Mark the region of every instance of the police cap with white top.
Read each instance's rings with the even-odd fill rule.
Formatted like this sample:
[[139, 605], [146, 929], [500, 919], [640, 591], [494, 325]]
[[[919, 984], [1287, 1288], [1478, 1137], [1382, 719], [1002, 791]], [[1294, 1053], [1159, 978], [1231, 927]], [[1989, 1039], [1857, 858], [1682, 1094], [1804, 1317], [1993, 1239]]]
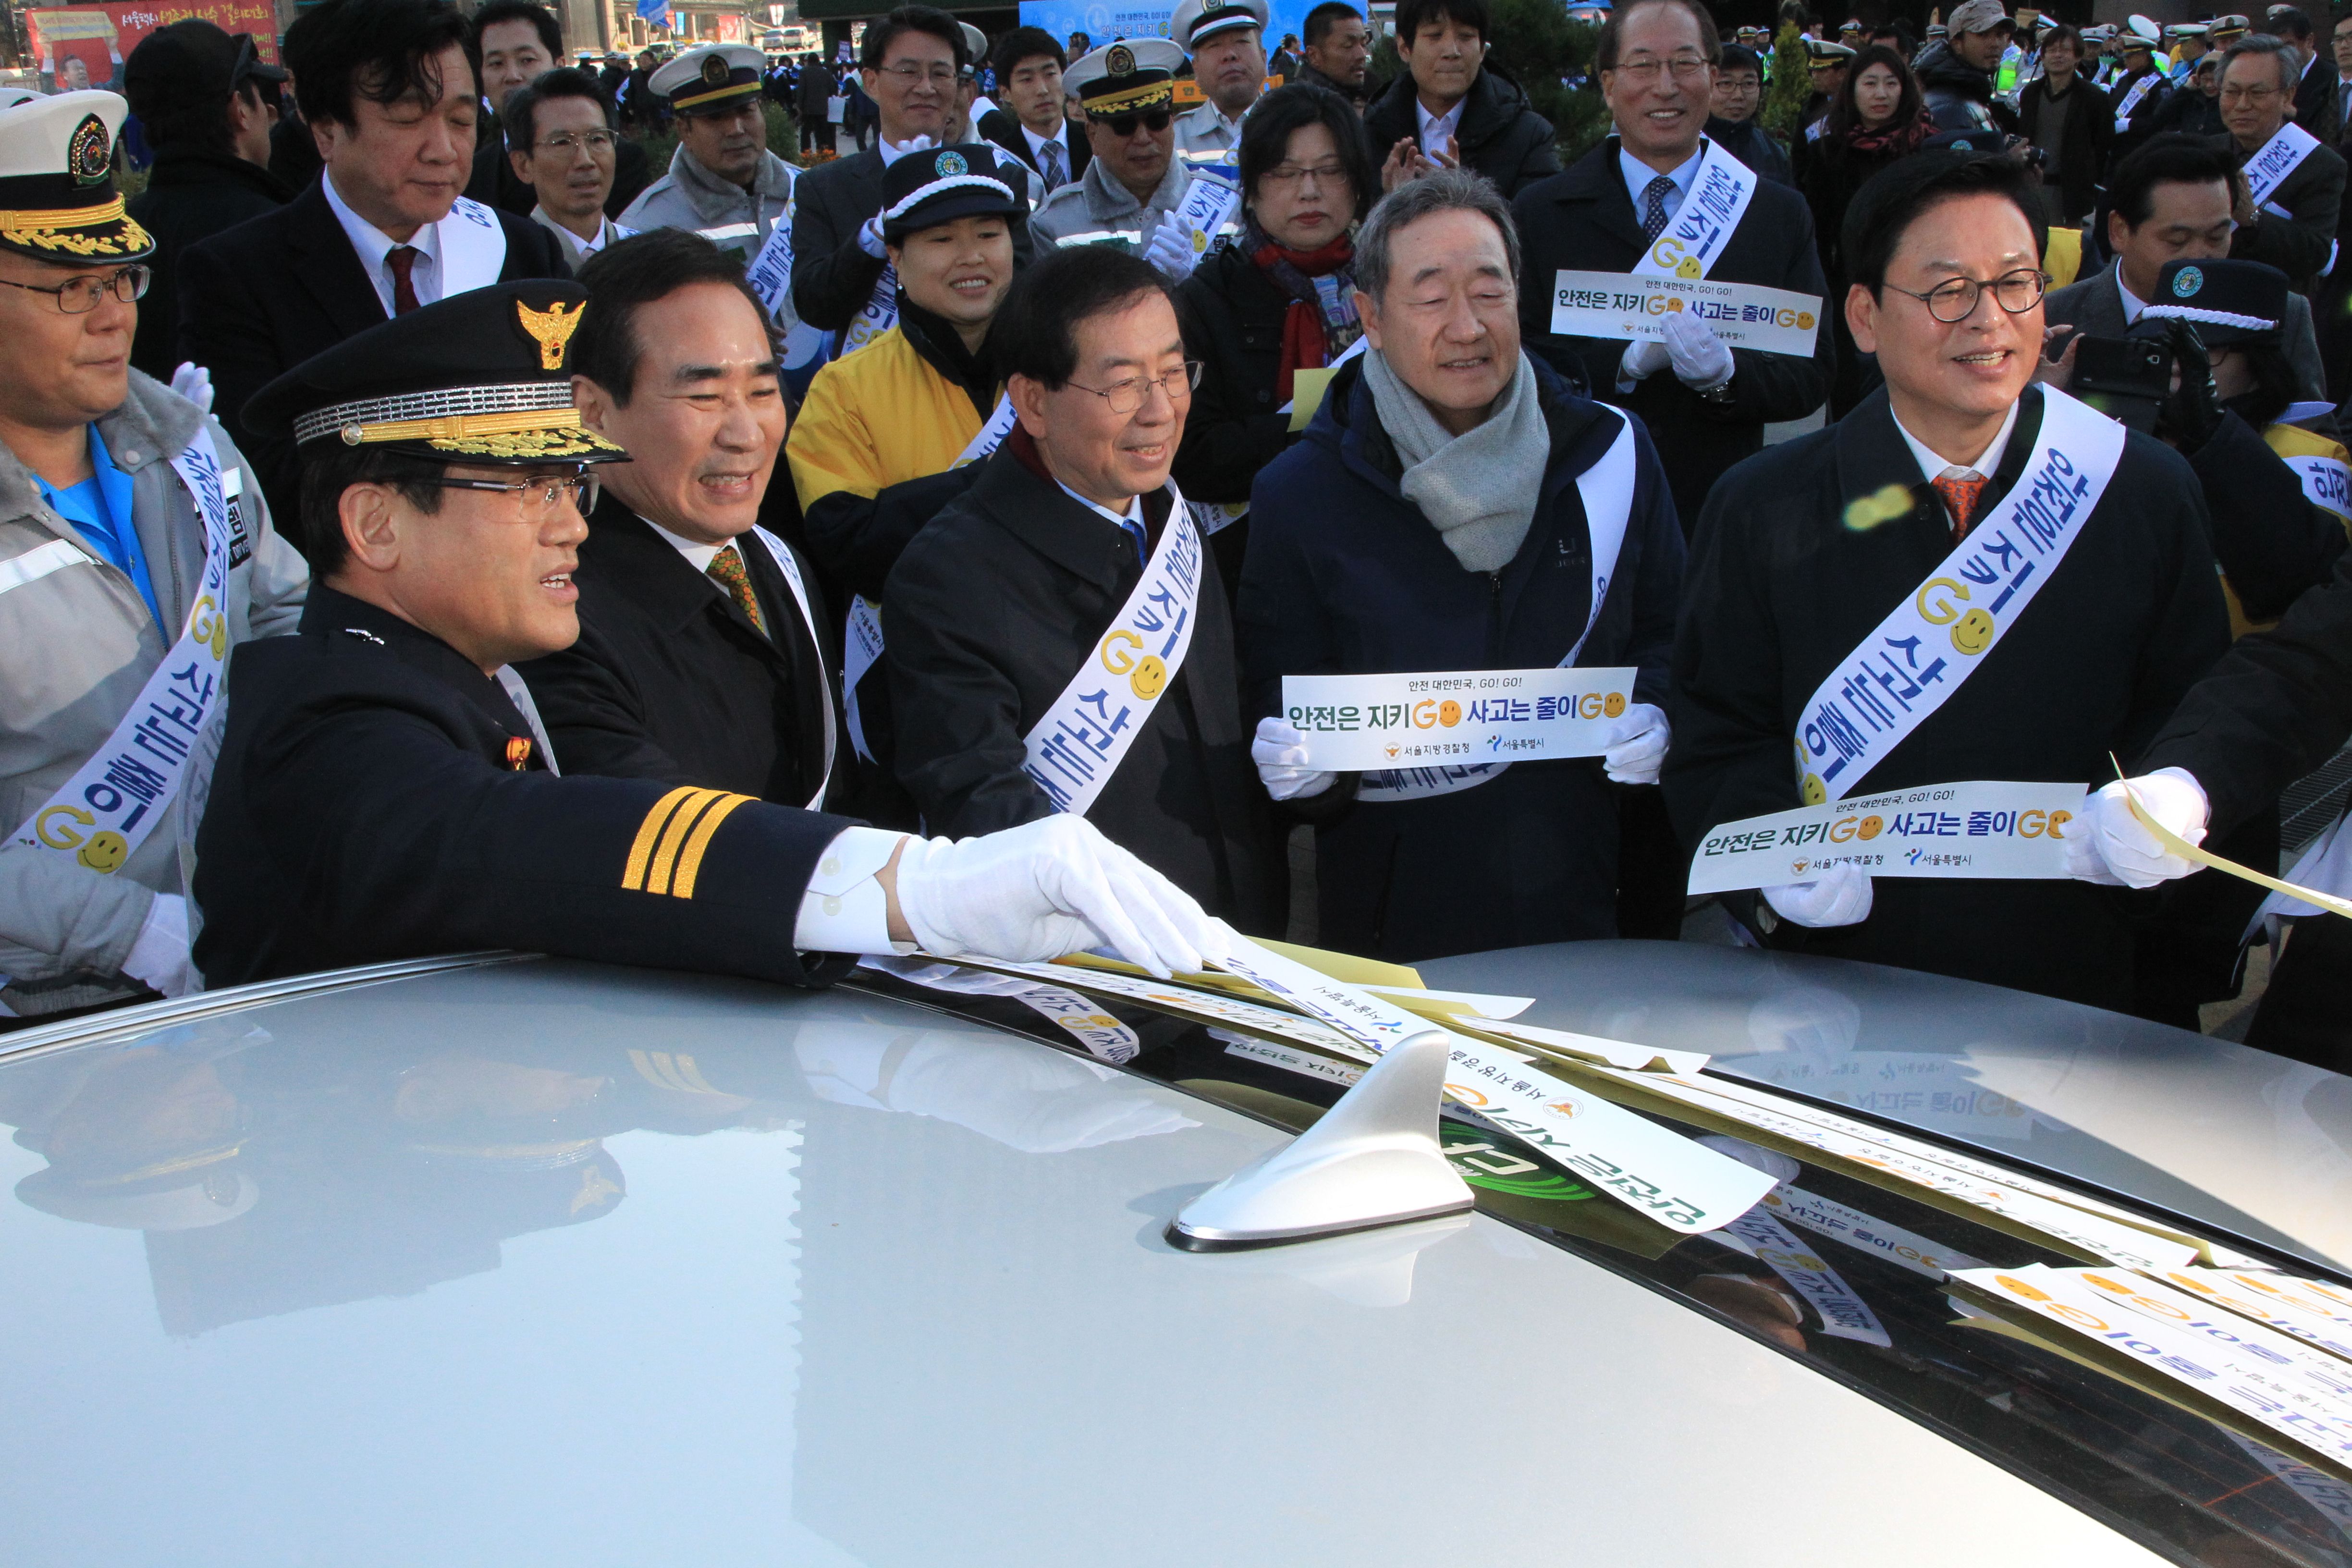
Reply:
[[110, 174], [115, 139], [129, 110], [124, 99], [110, 91], [85, 90], [35, 97], [0, 110], [0, 247], [60, 265], [98, 265], [143, 260], [154, 252], [154, 241], [138, 222], [129, 216]]
[[[2156, 292], [2140, 316], [2140, 323], [2180, 320], [2193, 324], [2201, 341], [2211, 348], [2277, 337], [2287, 306], [2290, 281], [2283, 270], [2249, 259], [2201, 258], [2166, 262], [2159, 270]], [[2142, 335], [2137, 323], [2134, 335]]]
[[1026, 212], [1024, 175], [998, 158], [992, 145], [961, 144], [903, 154], [887, 167], [884, 175], [882, 226], [885, 239], [897, 244], [913, 233], [966, 217], [997, 216], [1010, 218]]
[[589, 299], [585, 289], [566, 279], [509, 282], [467, 291], [374, 325], [278, 376], [245, 405], [244, 421], [256, 435], [300, 444], [339, 443], [446, 464], [475, 466], [547, 466], [625, 459], [625, 450], [583, 426], [572, 401], [568, 351]]
[[1094, 50], [1072, 65], [1065, 74], [1065, 85], [1077, 92], [1089, 119], [1105, 120], [1168, 107], [1172, 102], [1174, 73], [1186, 62], [1183, 50], [1164, 38], [1139, 38], [1117, 42]]
[[689, 115], [722, 113], [761, 92], [764, 58], [758, 48], [740, 44], [719, 44], [691, 48], [653, 72], [646, 81], [651, 91], [667, 100], [674, 113]]
[[1171, 18], [1170, 34], [1189, 54], [1214, 37], [1245, 27], [1264, 29], [1270, 18], [1266, 0], [1182, 0]]

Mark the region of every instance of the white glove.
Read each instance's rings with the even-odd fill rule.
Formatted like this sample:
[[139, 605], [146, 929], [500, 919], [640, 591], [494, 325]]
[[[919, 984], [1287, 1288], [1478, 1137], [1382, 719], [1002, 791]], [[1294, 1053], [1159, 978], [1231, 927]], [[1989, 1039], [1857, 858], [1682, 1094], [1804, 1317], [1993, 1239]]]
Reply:
[[1644, 339], [1629, 342], [1622, 353], [1617, 378], [1620, 384], [1630, 384], [1667, 368], [1671, 362], [1671, 352], [1664, 341]]
[[197, 405], [201, 412], [210, 414], [214, 404], [215, 393], [206, 367], [191, 362], [183, 362], [174, 372], [169, 385], [172, 391]]
[[[2083, 815], [2064, 832], [2067, 873], [2075, 879], [2110, 885], [2145, 888], [2199, 870], [2198, 865], [2166, 850], [2132, 813], [2123, 780], [2106, 784], [2087, 800]], [[2129, 781], [2142, 809], [2184, 841], [2200, 846], [2207, 831], [2209, 803], [2195, 777], [2180, 768], [2168, 768]]]
[[1874, 901], [1870, 875], [1852, 864], [1840, 864], [1817, 879], [1761, 889], [1764, 898], [1780, 916], [1799, 925], [1816, 929], [1856, 924], [1868, 917]]
[[1251, 756], [1270, 795], [1276, 801], [1311, 797], [1330, 789], [1338, 774], [1307, 767], [1303, 735], [1288, 721], [1276, 715], [1261, 719], [1251, 746]]
[[1181, 282], [1192, 270], [1198, 260], [1190, 229], [1171, 215], [1162, 217], [1143, 251], [1143, 258], [1172, 282]]
[[138, 936], [122, 963], [122, 972], [169, 997], [177, 997], [202, 989], [202, 979], [192, 962], [186, 901], [182, 896], [158, 893]]
[[860, 249], [876, 259], [887, 259], [887, 253], [879, 214], [865, 221], [856, 234], [856, 241]]
[[1621, 784], [1651, 784], [1658, 782], [1660, 767], [1671, 740], [1669, 721], [1662, 709], [1650, 703], [1633, 703], [1608, 731], [1602, 759], [1607, 777]]
[[919, 946], [944, 958], [965, 952], [1015, 961], [1042, 962], [1105, 945], [1163, 979], [1177, 971], [1197, 972], [1227, 951], [1222, 929], [1187, 895], [1080, 817], [1058, 814], [1021, 826], [963, 840], [908, 838], [896, 875], [898, 905]]
[[1731, 352], [1706, 323], [1684, 310], [1666, 314], [1663, 326], [1666, 346], [1675, 377], [1695, 390], [1706, 391], [1727, 382], [1735, 372]]

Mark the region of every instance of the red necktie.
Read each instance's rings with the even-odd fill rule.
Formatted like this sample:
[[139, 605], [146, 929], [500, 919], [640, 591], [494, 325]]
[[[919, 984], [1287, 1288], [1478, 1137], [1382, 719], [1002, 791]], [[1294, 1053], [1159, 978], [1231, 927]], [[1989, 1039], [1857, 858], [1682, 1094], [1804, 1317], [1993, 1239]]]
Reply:
[[387, 252], [386, 260], [394, 278], [394, 316], [403, 315], [415, 311], [421, 306], [412, 281], [413, 268], [421, 253], [416, 247], [398, 245]]
[[1962, 479], [1945, 476], [1935, 479], [1932, 483], [1953, 519], [1955, 542], [1963, 539], [1975, 520], [1975, 512], [1982, 492], [1989, 481], [1986, 478]]

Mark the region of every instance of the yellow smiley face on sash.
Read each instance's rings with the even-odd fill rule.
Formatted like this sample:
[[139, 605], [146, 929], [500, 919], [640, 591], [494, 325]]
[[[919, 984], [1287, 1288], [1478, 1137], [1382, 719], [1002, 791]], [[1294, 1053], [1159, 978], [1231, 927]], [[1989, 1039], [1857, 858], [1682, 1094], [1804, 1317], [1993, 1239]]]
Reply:
[[1157, 697], [1167, 684], [1168, 671], [1164, 662], [1157, 656], [1147, 655], [1136, 662], [1129, 677], [1130, 688], [1139, 699], [1149, 700]]
[[110, 830], [92, 834], [75, 857], [81, 864], [100, 874], [110, 874], [119, 869], [127, 859], [129, 852], [127, 842], [121, 835]]
[[1955, 649], [1963, 655], [1973, 656], [1981, 652], [1991, 644], [1997, 629], [1995, 620], [1985, 609], [1970, 609], [1953, 625], [1949, 634]]

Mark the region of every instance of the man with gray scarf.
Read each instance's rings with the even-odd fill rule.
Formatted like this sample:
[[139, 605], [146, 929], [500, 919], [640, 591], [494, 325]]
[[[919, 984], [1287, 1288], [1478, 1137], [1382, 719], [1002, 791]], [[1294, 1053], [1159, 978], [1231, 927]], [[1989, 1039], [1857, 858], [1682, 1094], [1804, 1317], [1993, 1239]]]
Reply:
[[[1638, 419], [1591, 401], [1521, 350], [1516, 302], [1521, 255], [1508, 207], [1490, 184], [1467, 171], [1444, 171], [1401, 187], [1375, 206], [1356, 239], [1357, 299], [1370, 351], [1339, 369], [1303, 438], [1257, 477], [1236, 616], [1246, 702], [1261, 718], [1252, 752], [1269, 794], [1318, 828], [1319, 942], [1400, 960], [1615, 933], [1619, 784], [1653, 785], [1669, 738], [1663, 710], [1683, 554], [1682, 536], [1661, 463]], [[1282, 713], [1284, 676], [1545, 668], [1560, 665], [1638, 667], [1633, 701], [1616, 723], [1605, 757], [1335, 775], [1308, 768], [1302, 737]]]

